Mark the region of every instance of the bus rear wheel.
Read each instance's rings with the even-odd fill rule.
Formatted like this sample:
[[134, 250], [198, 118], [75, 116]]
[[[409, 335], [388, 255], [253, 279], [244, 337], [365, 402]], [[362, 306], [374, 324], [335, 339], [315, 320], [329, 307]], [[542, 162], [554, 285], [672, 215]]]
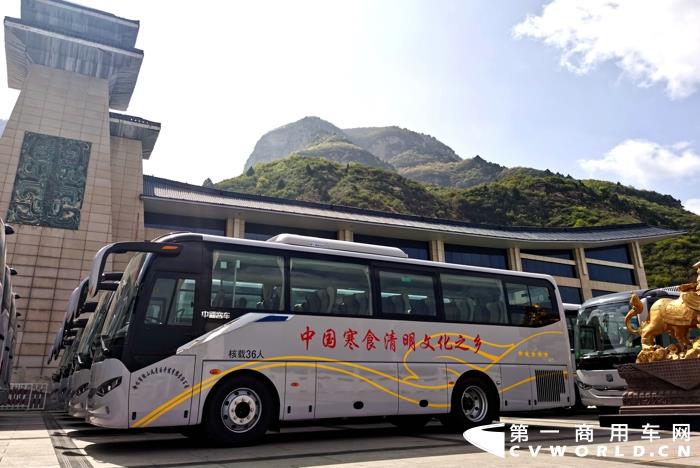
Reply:
[[472, 427], [488, 424], [499, 417], [499, 402], [498, 397], [485, 379], [478, 376], [466, 376], [457, 383], [453, 390], [450, 413], [440, 418], [441, 422], [450, 429], [460, 432]]
[[217, 385], [208, 398], [203, 423], [203, 427], [207, 440], [217, 445], [236, 446], [251, 445], [257, 443], [263, 437], [271, 423], [273, 415], [273, 400], [266, 385], [256, 378], [249, 376], [241, 376], [232, 378]]

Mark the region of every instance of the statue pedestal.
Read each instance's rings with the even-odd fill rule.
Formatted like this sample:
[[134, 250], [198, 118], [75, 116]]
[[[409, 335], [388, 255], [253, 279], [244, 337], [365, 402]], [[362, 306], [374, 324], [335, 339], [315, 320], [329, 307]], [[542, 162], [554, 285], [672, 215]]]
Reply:
[[686, 360], [670, 360], [637, 364], [626, 364], [618, 367], [618, 371], [629, 385], [623, 396], [623, 405], [617, 415], [600, 415], [600, 425], [607, 428], [612, 424], [627, 424], [631, 427], [641, 427], [646, 424], [659, 425], [661, 429], [671, 429], [673, 424], [691, 424], [691, 430], [700, 430], [700, 359], [690, 359]]

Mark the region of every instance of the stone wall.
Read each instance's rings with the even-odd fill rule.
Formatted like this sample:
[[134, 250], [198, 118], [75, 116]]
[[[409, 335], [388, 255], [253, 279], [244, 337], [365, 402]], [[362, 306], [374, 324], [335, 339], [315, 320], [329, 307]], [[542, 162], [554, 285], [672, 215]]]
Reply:
[[[26, 132], [89, 142], [89, 158], [82, 202], [79, 208], [80, 221], [77, 229], [63, 229], [41, 225], [25, 225], [13, 222], [17, 235], [8, 237], [8, 263], [20, 272], [13, 280], [16, 290], [22, 297], [17, 301], [18, 311], [23, 315], [19, 320], [18, 346], [15, 382], [44, 380], [49, 377], [57, 363], [46, 366], [46, 357], [56, 332], [61, 326], [70, 293], [88, 273], [95, 250], [113, 239], [112, 210], [113, 194], [112, 185], [114, 177], [110, 154], [108, 81], [35, 65], [31, 65], [23, 88], [0, 141], [0, 216], [6, 217], [10, 206], [21, 152]], [[134, 179], [130, 149], [119, 152], [117, 167], [124, 167], [126, 185], [131, 188]], [[128, 211], [135, 213], [133, 201], [126, 193], [127, 186], [122, 187], [117, 213]]]

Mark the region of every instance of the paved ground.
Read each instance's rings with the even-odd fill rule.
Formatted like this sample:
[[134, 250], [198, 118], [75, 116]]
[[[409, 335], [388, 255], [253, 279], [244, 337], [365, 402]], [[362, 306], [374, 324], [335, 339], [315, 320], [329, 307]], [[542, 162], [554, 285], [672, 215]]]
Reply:
[[[0, 417], [0, 466], [49, 467], [107, 467], [114, 466], [147, 467], [244, 466], [267, 467], [338, 466], [347, 467], [474, 467], [479, 466], [514, 467], [591, 466], [602, 468], [631, 467], [631, 465], [686, 468], [700, 466], [700, 433], [692, 435], [690, 442], [672, 442], [670, 433], [661, 433], [662, 440], [652, 442], [640, 440], [641, 432], [630, 431], [629, 442], [618, 444], [618, 451], [625, 457], [615, 457], [609, 430], [598, 428], [596, 413], [563, 414], [555, 413], [501, 418], [508, 430], [511, 424], [528, 424], [529, 441], [521, 444], [520, 458], [507, 455], [502, 460], [466, 443], [461, 435], [445, 432], [437, 422], [417, 433], [404, 433], [385, 423], [345, 424], [285, 428], [279, 433], [271, 433], [264, 444], [253, 447], [228, 449], [203, 446], [173, 432], [135, 432], [95, 428], [58, 412], [1, 412]], [[594, 431], [594, 442], [587, 445], [589, 456], [576, 456], [574, 438], [577, 426], [589, 423]], [[550, 445], [567, 446], [565, 454], [554, 458], [549, 452]], [[678, 457], [678, 445], [690, 446], [690, 457]], [[645, 456], [633, 456], [634, 445], [645, 448]], [[536, 457], [530, 456], [529, 445], [534, 451], [539, 444], [543, 447]], [[510, 448], [510, 432], [506, 431], [506, 445]], [[603, 444], [607, 446], [606, 453], [597, 451]]]

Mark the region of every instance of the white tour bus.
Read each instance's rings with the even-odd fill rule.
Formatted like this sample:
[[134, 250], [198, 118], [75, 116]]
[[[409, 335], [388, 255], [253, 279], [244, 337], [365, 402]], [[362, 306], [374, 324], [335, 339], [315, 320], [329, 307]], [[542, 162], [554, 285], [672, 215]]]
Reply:
[[501, 411], [520, 411], [571, 406], [574, 392], [570, 349], [561, 298], [551, 276], [408, 259], [404, 252], [395, 248], [283, 234], [264, 242], [198, 234], [181, 233], [165, 236], [153, 242], [116, 243], [103, 247], [96, 255], [90, 277], [90, 295], [96, 295], [107, 258], [112, 253], [140, 252], [129, 261], [110, 306], [91, 371], [87, 421], [100, 427], [139, 428], [162, 426], [197, 426], [185, 431], [218, 443], [232, 445], [252, 443], [284, 421], [387, 415], [394, 423], [419, 426], [434, 416], [458, 430], [494, 421]]
[[[645, 309], [633, 320], [636, 326], [647, 319], [649, 309], [654, 302], [662, 297], [675, 298], [680, 296], [677, 287], [664, 288], [640, 290], [609, 294], [590, 299], [581, 306], [577, 319], [574, 340], [575, 365], [576, 369], [576, 382], [582, 405], [614, 409], [622, 406], [622, 397], [627, 387], [625, 381], [616, 370], [616, 366], [628, 363], [634, 363], [638, 354], [642, 349], [639, 335], [629, 333], [624, 323], [625, 317], [631, 308], [629, 303], [632, 293], [639, 295]], [[670, 345], [668, 337], [659, 337], [659, 344]]]
[[90, 370], [93, 360], [95, 348], [97, 344], [95, 340], [99, 335], [105, 320], [113, 292], [109, 290], [103, 290], [98, 293], [96, 301], [86, 303], [83, 309], [92, 313], [80, 337], [73, 360], [73, 369], [70, 381], [70, 385], [67, 395], [69, 400], [68, 405], [68, 411], [71, 416], [82, 418], [86, 417], [86, 408], [90, 377]]
[[52, 379], [54, 383], [51, 386], [49, 394], [50, 407], [67, 408], [73, 368], [73, 358], [77, 349], [77, 345], [80, 340], [83, 329], [89, 320], [89, 316], [81, 315], [83, 305], [87, 297], [88, 284], [87, 277], [79, 283], [78, 287], [73, 290], [69, 299], [63, 325], [58, 332], [52, 348], [49, 354], [47, 364], [58, 357], [63, 349], [58, 368]]

